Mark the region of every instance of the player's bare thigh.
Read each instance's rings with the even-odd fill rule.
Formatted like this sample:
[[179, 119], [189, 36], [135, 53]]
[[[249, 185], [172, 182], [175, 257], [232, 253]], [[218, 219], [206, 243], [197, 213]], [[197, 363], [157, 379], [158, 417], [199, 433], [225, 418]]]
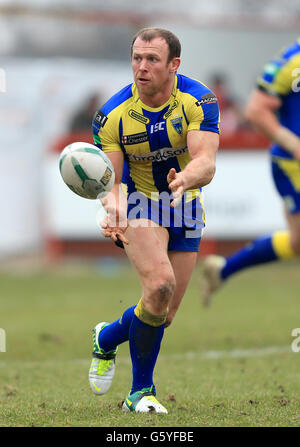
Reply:
[[176, 281], [176, 288], [171, 302], [169, 306], [169, 309], [165, 326], [168, 327], [171, 323], [180, 305], [186, 290], [196, 263], [198, 252], [170, 251], [169, 251], [169, 258], [172, 266]]
[[169, 238], [169, 234], [166, 228], [161, 227], [153, 222], [146, 219], [131, 220], [125, 234], [129, 242], [125, 247], [127, 255], [137, 272], [142, 284], [142, 297], [143, 303], [147, 310], [154, 314], [159, 315], [166, 311], [169, 303], [172, 299], [176, 284], [175, 277], [171, 263], [169, 259], [167, 250]]

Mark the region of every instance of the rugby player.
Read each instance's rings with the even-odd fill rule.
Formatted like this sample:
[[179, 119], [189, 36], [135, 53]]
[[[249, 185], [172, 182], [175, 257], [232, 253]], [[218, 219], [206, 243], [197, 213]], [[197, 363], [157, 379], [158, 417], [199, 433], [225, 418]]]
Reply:
[[213, 294], [229, 277], [242, 270], [249, 267], [274, 261], [291, 259], [300, 255], [300, 39], [288, 47], [266, 65], [249, 100], [245, 113], [246, 118], [261, 132], [273, 142], [270, 148], [270, 156], [272, 174], [276, 189], [282, 200], [288, 229], [283, 231], [277, 231], [259, 238], [227, 258], [215, 255], [208, 256], [204, 261], [203, 266], [202, 297], [204, 305], [209, 305]]
[[[215, 95], [199, 81], [177, 74], [180, 64], [181, 45], [177, 37], [170, 31], [157, 28], [148, 28], [140, 31], [133, 38], [131, 49], [131, 60], [134, 82], [115, 94], [95, 115], [93, 122], [94, 143], [108, 155], [115, 169], [115, 184], [110, 194], [102, 202], [108, 214], [101, 225], [103, 234], [125, 250], [129, 259], [136, 270], [142, 286], [141, 297], [133, 297], [133, 305], [118, 319], [110, 324], [103, 322], [96, 324], [93, 333], [94, 346], [92, 363], [89, 372], [90, 387], [95, 394], [105, 394], [111, 385], [115, 369], [115, 358], [119, 344], [129, 340], [132, 369], [132, 385], [123, 405], [123, 411], [167, 413], [166, 408], [157, 400], [153, 374], [165, 328], [171, 323], [183, 297], [196, 262], [204, 221], [201, 188], [212, 180], [215, 172], [216, 154], [219, 142], [219, 109]], [[126, 191], [121, 187], [121, 183], [126, 186]]]

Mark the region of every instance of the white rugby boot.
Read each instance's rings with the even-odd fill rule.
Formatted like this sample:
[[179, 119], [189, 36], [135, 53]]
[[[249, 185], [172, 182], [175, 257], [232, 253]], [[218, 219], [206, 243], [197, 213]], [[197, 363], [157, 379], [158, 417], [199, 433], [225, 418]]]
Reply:
[[155, 396], [155, 393], [152, 386], [148, 388], [144, 388], [140, 391], [138, 391], [132, 394], [127, 396], [123, 404], [122, 409], [123, 411], [128, 412], [155, 413], [162, 413], [167, 414], [168, 412], [166, 408], [158, 402]]
[[93, 357], [89, 371], [89, 382], [91, 389], [94, 393], [98, 395], [102, 395], [106, 393], [109, 389], [112, 383], [115, 371], [115, 359], [118, 348], [109, 352], [105, 352], [101, 349], [99, 345], [98, 338], [99, 334], [103, 328], [110, 323], [102, 322], [97, 324], [93, 330]]
[[226, 260], [224, 257], [216, 255], [207, 256], [203, 262], [203, 266], [202, 275], [203, 279], [202, 284], [202, 302], [203, 306], [207, 307], [211, 304], [212, 298], [213, 293], [218, 290], [222, 286], [223, 280], [220, 273], [226, 262]]

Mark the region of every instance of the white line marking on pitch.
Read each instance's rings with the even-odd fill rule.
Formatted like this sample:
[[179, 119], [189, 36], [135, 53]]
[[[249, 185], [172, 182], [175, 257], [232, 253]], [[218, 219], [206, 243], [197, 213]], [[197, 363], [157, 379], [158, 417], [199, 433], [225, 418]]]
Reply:
[[[221, 350], [223, 351], [214, 351], [194, 352], [163, 354], [159, 356], [159, 360], [166, 360], [171, 358], [189, 359], [203, 359], [216, 360], [230, 358], [239, 358], [262, 357], [284, 353], [289, 353], [294, 354], [291, 349], [291, 345], [285, 345], [283, 346], [274, 346], [252, 349], [236, 349], [229, 351]], [[64, 360], [24, 361], [2, 361], [0, 358], [0, 367], [2, 367], [17, 363], [22, 363], [22, 367], [28, 366], [29, 367], [34, 365], [53, 366], [59, 363], [89, 363], [91, 359], [70, 359]], [[129, 363], [131, 358], [123, 356], [118, 357], [118, 362]]]
[[[200, 358], [209, 359], [237, 358], [248, 357], [262, 357], [270, 355], [292, 352], [290, 344], [285, 346], [276, 346], [268, 347], [253, 349], [236, 349], [229, 351], [210, 351], [199, 353], [192, 352], [188, 352], [183, 356], [188, 359]], [[182, 356], [182, 354], [176, 354], [176, 356]]]

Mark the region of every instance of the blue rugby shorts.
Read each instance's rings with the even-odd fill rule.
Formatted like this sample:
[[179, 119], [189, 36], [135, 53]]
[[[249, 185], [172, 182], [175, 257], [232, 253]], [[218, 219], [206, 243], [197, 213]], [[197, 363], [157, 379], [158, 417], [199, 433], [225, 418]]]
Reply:
[[300, 212], [300, 162], [292, 158], [286, 158], [277, 156], [273, 156], [271, 163], [272, 174], [275, 185], [278, 192], [282, 198], [286, 206], [289, 213], [294, 214]]
[[[148, 198], [143, 194], [136, 192], [129, 197], [127, 214], [128, 220], [143, 218], [150, 220], [167, 229], [169, 233], [168, 251], [189, 251], [198, 252], [204, 226], [204, 212], [199, 196], [190, 201], [186, 201], [184, 196], [180, 204], [173, 209], [170, 205], [173, 197], [167, 193], [164, 195], [162, 200], [155, 201]], [[123, 248], [122, 242], [118, 241], [116, 245]]]

